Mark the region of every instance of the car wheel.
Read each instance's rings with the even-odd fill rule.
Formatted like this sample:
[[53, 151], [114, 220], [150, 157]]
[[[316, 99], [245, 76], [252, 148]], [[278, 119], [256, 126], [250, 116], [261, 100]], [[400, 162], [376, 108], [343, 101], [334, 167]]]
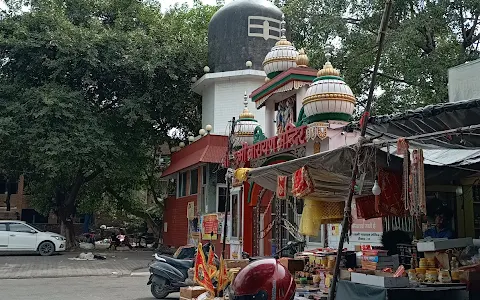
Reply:
[[46, 241], [45, 241], [41, 243], [38, 248], [38, 252], [43, 256], [48, 256], [52, 255], [55, 251], [55, 246], [52, 242]]

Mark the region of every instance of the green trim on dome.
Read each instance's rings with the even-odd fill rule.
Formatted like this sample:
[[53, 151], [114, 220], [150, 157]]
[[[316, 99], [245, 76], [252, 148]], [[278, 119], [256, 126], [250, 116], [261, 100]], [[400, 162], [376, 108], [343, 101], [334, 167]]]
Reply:
[[315, 82], [321, 80], [326, 80], [331, 79], [344, 81], [344, 79], [343, 78], [338, 76], [329, 75], [327, 76], [322, 76], [318, 77], [313, 80]]
[[267, 75], [268, 78], [271, 79], [272, 79], [283, 72], [284, 71], [275, 71], [277, 72], [272, 72], [268, 74]]
[[350, 122], [352, 117], [350, 114], [337, 112], [330, 112], [328, 113], [321, 113], [306, 117], [303, 123], [304, 124], [310, 124], [316, 122], [326, 121], [330, 120], [343, 121]]
[[260, 98], [261, 98], [267, 94], [271, 91], [276, 89], [287, 82], [297, 79], [303, 81], [311, 81], [316, 77], [305, 75], [294, 74], [290, 74], [284, 78], [281, 79], [259, 93], [252, 97], [252, 101], [255, 102]]

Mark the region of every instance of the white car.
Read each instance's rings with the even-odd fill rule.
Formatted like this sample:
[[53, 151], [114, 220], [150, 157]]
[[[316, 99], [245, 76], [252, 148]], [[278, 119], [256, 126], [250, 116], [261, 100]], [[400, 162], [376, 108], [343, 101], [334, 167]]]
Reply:
[[56, 233], [46, 232], [32, 225], [22, 221], [12, 220], [13, 221], [4, 220], [0, 220], [0, 252], [6, 251], [11, 252], [37, 252], [43, 256], [49, 256], [56, 252], [65, 251], [66, 243], [66, 238]]

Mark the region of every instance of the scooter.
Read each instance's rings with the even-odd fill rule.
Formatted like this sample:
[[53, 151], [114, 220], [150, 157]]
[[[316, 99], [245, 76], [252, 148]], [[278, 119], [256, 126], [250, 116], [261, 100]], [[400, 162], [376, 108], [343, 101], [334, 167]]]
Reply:
[[[158, 299], [165, 299], [170, 293], [179, 292], [181, 287], [189, 286], [185, 281], [188, 279], [188, 270], [194, 267], [194, 259], [180, 259], [164, 255], [155, 254], [155, 262], [149, 267], [151, 275], [146, 285], [151, 285], [151, 292], [154, 297]], [[210, 249], [210, 243], [208, 243], [203, 246], [203, 251], [207, 257]], [[217, 264], [218, 257], [215, 256]]]

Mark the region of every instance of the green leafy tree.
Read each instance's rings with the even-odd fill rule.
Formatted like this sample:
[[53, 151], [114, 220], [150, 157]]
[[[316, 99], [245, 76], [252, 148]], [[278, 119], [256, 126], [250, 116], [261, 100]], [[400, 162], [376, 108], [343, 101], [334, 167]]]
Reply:
[[[200, 72], [206, 62], [206, 35], [208, 21], [217, 8], [198, 4], [192, 9], [179, 5], [162, 14], [158, 3], [133, 0], [33, 0], [29, 1], [7, 1], [10, 9], [2, 13], [0, 24], [0, 139], [0, 169], [10, 174], [25, 174], [28, 194], [34, 207], [44, 212], [54, 211], [60, 219], [62, 232], [67, 238], [69, 247], [75, 243], [72, 217], [78, 208], [93, 211], [94, 203], [106, 193], [106, 189], [123, 183], [121, 191], [133, 195], [134, 190], [148, 185], [141, 182], [151, 180], [152, 150], [170, 139], [167, 133], [173, 128], [186, 132], [199, 128], [199, 98], [190, 91], [191, 78]], [[29, 6], [28, 11], [19, 12], [26, 2]]]
[[[448, 81], [447, 72], [448, 68], [480, 57], [479, 47], [480, 35], [480, 2], [476, 0], [397, 0], [394, 4], [385, 48], [380, 67], [379, 82], [382, 92], [376, 100], [374, 107], [375, 113], [380, 114], [398, 112], [418, 107], [447, 101], [448, 97], [447, 85]], [[358, 110], [363, 111], [374, 62], [377, 43], [377, 35], [385, 0], [363, 0], [359, 1], [345, 0], [285, 0], [277, 2], [285, 11], [292, 40], [297, 47], [305, 47], [310, 55], [313, 66], [319, 68], [324, 63], [323, 50], [326, 43], [335, 43], [333, 63], [342, 73], [354, 92], [359, 97]]]

